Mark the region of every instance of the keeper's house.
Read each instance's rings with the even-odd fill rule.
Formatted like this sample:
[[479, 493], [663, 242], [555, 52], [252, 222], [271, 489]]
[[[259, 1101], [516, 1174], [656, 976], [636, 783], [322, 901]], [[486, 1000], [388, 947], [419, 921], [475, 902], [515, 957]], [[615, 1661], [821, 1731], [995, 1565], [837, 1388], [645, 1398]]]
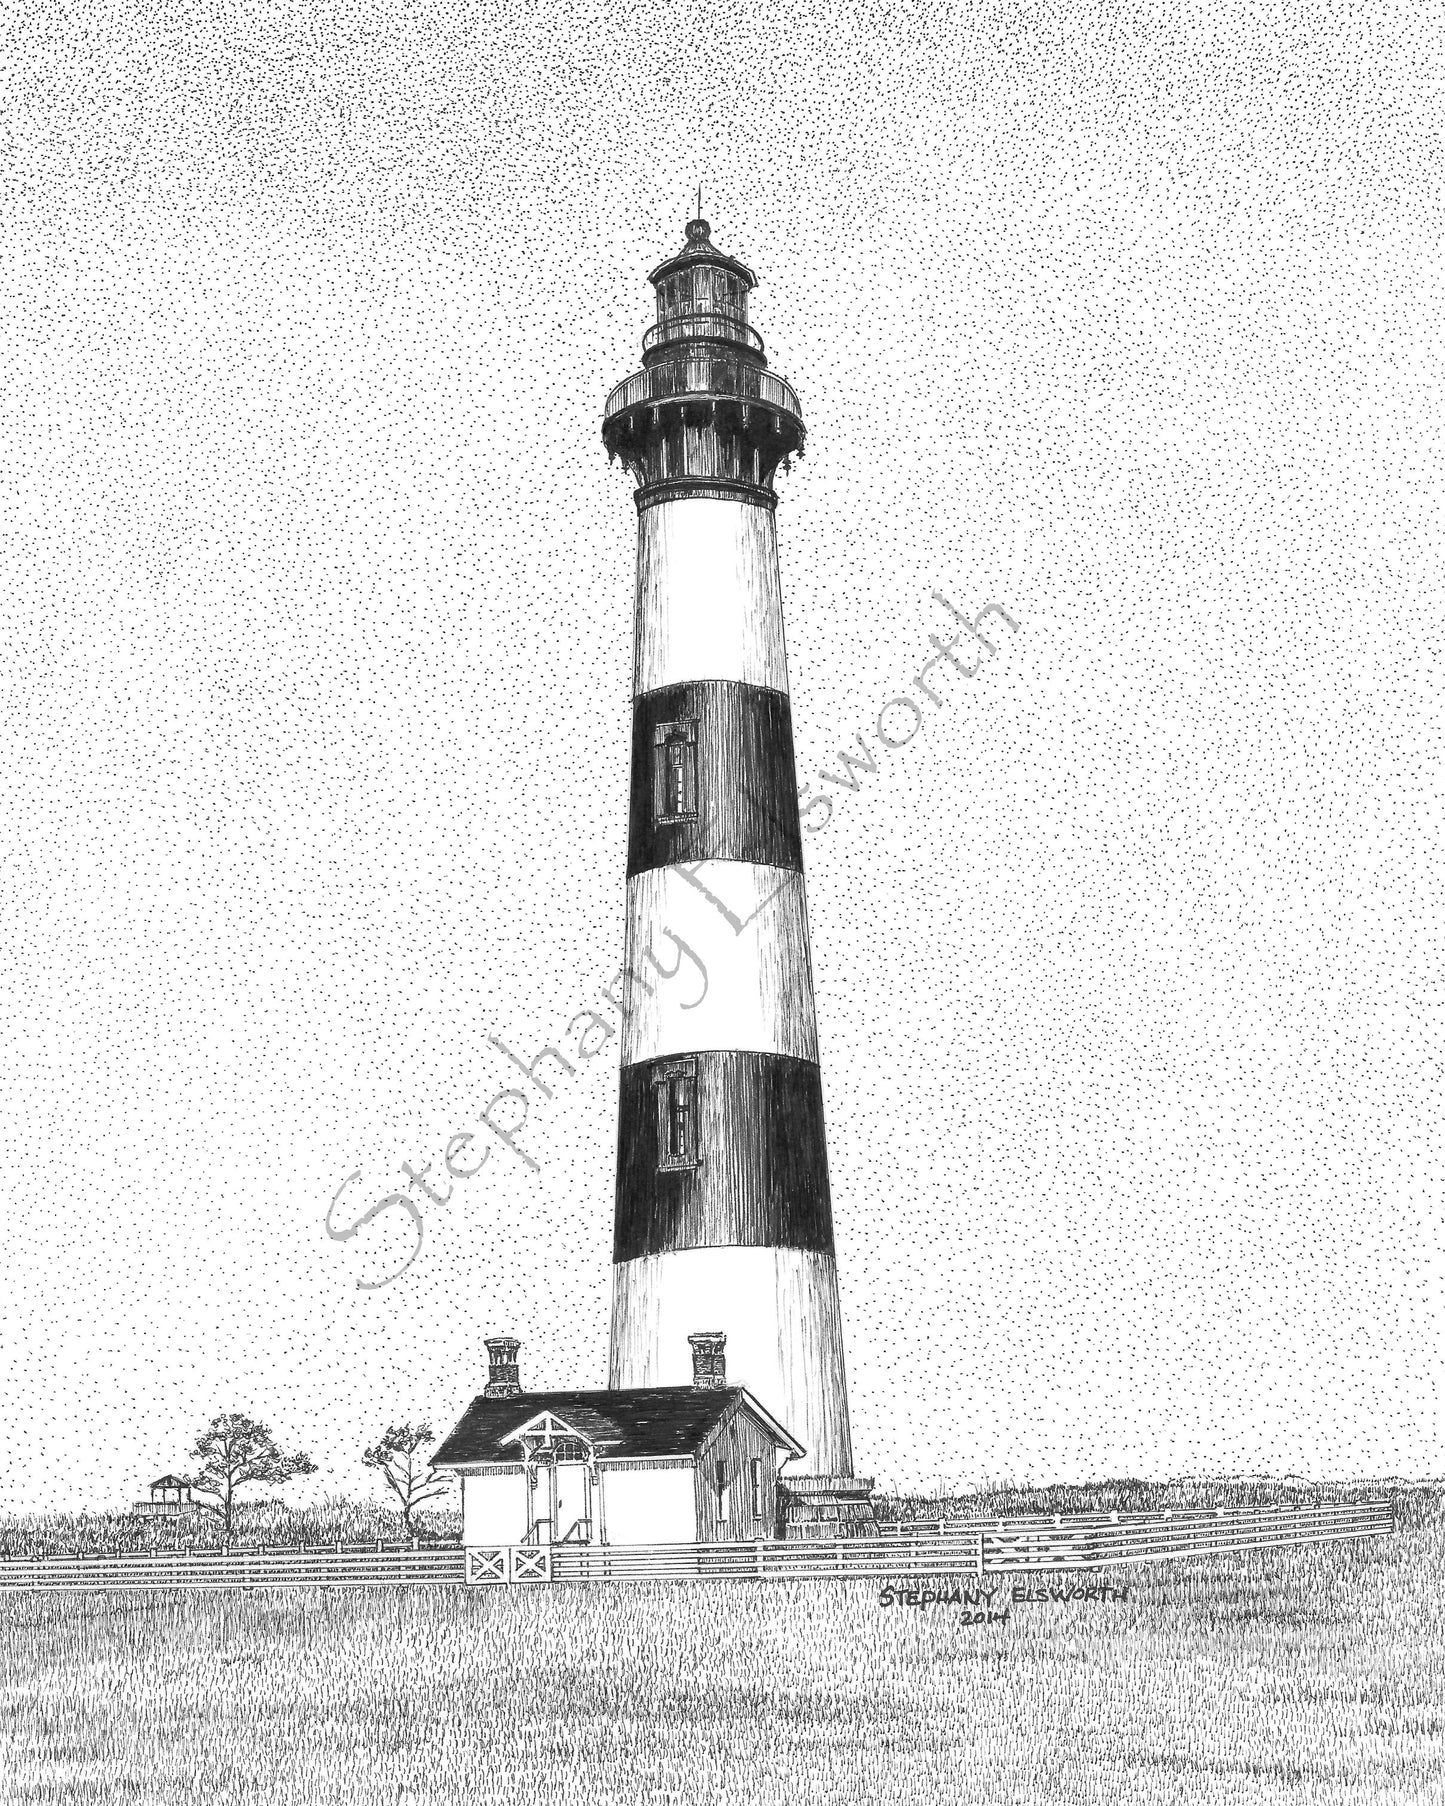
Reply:
[[519, 1383], [516, 1339], [489, 1338], [490, 1381], [440, 1447], [430, 1466], [461, 1479], [464, 1544], [472, 1547], [558, 1543], [637, 1544], [771, 1540], [779, 1534], [778, 1471], [785, 1462], [802, 1456], [804, 1449], [745, 1388], [726, 1386], [722, 1334], [692, 1335], [694, 1385], [611, 1390], [524, 1392]]

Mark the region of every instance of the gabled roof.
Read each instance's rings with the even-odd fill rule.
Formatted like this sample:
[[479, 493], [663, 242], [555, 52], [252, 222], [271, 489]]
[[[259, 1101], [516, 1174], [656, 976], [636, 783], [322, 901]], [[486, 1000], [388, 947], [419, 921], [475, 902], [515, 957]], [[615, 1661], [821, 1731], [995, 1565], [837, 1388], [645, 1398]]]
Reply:
[[187, 1478], [170, 1475], [165, 1475], [151, 1482], [150, 1485], [152, 1490], [159, 1488], [183, 1488], [188, 1487], [192, 1484]]
[[559, 1439], [579, 1439], [590, 1444], [593, 1439], [586, 1436], [576, 1425], [561, 1418], [551, 1411], [544, 1409], [502, 1439], [504, 1444], [521, 1444], [525, 1441], [547, 1444]]
[[747, 1410], [779, 1446], [799, 1456], [804, 1450], [743, 1387], [705, 1389], [689, 1386], [613, 1390], [525, 1392], [511, 1398], [476, 1397], [430, 1461], [432, 1467], [487, 1462], [515, 1462], [521, 1458], [514, 1434], [546, 1411], [553, 1414], [594, 1445], [600, 1458], [626, 1459], [693, 1456], [703, 1447], [711, 1433], [737, 1405]]

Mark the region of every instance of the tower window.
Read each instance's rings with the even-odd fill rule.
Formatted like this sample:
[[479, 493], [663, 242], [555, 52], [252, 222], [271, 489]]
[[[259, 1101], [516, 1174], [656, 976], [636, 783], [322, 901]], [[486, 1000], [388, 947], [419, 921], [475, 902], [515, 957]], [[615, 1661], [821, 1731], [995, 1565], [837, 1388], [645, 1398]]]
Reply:
[[763, 1464], [761, 1457], [753, 1457], [751, 1461], [752, 1507], [753, 1516], [758, 1519], [764, 1515], [764, 1497]]
[[653, 818], [658, 824], [694, 820], [697, 815], [697, 722], [693, 718], [658, 724], [654, 731], [653, 760]]
[[654, 1072], [652, 1082], [657, 1096], [658, 1170], [684, 1170], [700, 1165], [696, 1073], [696, 1062], [690, 1059], [667, 1062]]
[[726, 1525], [729, 1518], [729, 1489], [727, 1484], [726, 1469], [724, 1463], [720, 1462], [716, 1464], [717, 1520], [720, 1525]]
[[684, 1160], [690, 1157], [693, 1139], [693, 1110], [692, 1081], [680, 1077], [669, 1082], [669, 1132], [668, 1159]]

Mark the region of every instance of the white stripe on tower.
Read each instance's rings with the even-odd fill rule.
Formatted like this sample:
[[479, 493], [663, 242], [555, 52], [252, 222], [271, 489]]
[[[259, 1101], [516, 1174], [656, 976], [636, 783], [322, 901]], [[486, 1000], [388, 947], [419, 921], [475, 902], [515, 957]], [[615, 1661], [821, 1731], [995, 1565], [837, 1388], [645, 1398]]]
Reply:
[[641, 511], [639, 519], [635, 629], [634, 695], [701, 678], [727, 679], [788, 692], [774, 511], [770, 507], [729, 497], [687, 496], [662, 501]]
[[[627, 892], [626, 969], [630, 975], [621, 1056], [623, 1065], [710, 1048], [779, 1053], [816, 1063], [818, 1059], [802, 873], [740, 861], [706, 860], [694, 864], [648, 869], [629, 879]], [[663, 983], [657, 966], [676, 976]]]

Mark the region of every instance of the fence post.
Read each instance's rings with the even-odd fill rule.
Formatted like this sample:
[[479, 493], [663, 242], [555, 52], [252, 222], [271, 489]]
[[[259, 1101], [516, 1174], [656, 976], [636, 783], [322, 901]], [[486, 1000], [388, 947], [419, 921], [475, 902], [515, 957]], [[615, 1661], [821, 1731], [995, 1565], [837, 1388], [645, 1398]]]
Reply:
[[980, 1580], [984, 1575], [984, 1533], [981, 1528], [978, 1533], [976, 1555], [976, 1574]]

